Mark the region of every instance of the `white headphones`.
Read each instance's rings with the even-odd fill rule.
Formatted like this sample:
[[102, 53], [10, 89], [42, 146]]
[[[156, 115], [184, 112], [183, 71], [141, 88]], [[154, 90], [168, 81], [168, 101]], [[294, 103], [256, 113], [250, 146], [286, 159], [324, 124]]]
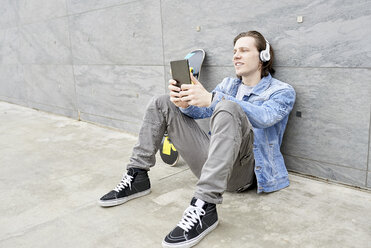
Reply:
[[266, 47], [264, 51], [263, 49], [260, 53], [260, 60], [263, 62], [268, 62], [270, 59], [271, 58], [270, 53], [270, 46], [268, 41], [266, 39]]

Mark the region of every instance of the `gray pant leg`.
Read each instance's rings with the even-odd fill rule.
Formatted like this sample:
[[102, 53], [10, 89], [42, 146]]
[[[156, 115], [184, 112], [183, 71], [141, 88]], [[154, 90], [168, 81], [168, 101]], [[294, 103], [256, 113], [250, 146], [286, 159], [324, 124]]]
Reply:
[[130, 161], [127, 167], [134, 167], [148, 170], [156, 164], [155, 155], [160, 146], [165, 130], [167, 130], [169, 137], [179, 153], [187, 163], [194, 174], [199, 178], [201, 173], [201, 169], [207, 158], [209, 142], [209, 137], [199, 126], [195, 120], [183, 114], [170, 100], [168, 95], [157, 96], [152, 98], [148, 105], [140, 131], [137, 143], [134, 147]]
[[246, 115], [242, 109], [237, 103], [230, 101], [220, 101], [217, 105], [211, 118], [211, 138], [209, 147], [208, 158], [203, 167], [201, 172], [201, 176], [197, 184], [195, 197], [211, 203], [222, 203], [222, 195], [226, 190], [235, 191], [252, 183], [254, 176], [253, 149], [253, 134], [251, 125]]
[[212, 203], [221, 203], [224, 190], [235, 191], [249, 185], [253, 182], [254, 174], [254, 160], [252, 151], [253, 135], [250, 124], [244, 112], [238, 104], [228, 101], [223, 101], [218, 104], [211, 119], [212, 133], [212, 138], [210, 143], [209, 137], [198, 125], [195, 120], [183, 114], [179, 110], [169, 99], [168, 95], [153, 98], [148, 105], [140, 131], [137, 143], [134, 148], [127, 168], [134, 167], [148, 170], [155, 165], [155, 155], [160, 145], [165, 130], [167, 130], [171, 140], [194, 174], [200, 179], [197, 185], [195, 196], [205, 201]]

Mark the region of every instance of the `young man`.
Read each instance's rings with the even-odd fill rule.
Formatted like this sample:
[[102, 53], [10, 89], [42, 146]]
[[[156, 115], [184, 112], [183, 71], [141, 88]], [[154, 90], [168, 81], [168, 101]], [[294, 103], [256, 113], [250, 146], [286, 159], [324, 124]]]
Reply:
[[[289, 185], [288, 175], [280, 149], [282, 139], [290, 111], [294, 108], [295, 92], [291, 86], [271, 77], [274, 52], [269, 44], [259, 32], [251, 31], [238, 35], [234, 40], [234, 53], [233, 60], [237, 78], [225, 78], [210, 94], [198, 80], [192, 77], [193, 84], [176, 87], [174, 79], [169, 81], [170, 96], [154, 97], [148, 105], [138, 139], [127, 167], [127, 172], [116, 188], [102, 197], [99, 202], [101, 206], [114, 206], [150, 193], [150, 183], [147, 172], [155, 163], [155, 156], [165, 131], [167, 131], [173, 143], [192, 171], [198, 179], [194, 196], [179, 223], [164, 239], [162, 247], [192, 247], [217, 226], [218, 220], [216, 205], [222, 202], [222, 196], [225, 191], [240, 192], [253, 185], [256, 177], [258, 193], [276, 191]], [[211, 135], [207, 134], [199, 127], [194, 119], [211, 117]]]

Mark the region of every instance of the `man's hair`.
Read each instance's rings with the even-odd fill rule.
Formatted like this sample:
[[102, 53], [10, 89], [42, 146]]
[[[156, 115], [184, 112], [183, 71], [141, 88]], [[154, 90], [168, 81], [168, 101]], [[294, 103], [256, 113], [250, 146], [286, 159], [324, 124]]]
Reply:
[[[263, 35], [260, 33], [256, 31], [249, 31], [247, 32], [243, 32], [237, 35], [234, 39], [234, 45], [236, 44], [237, 40], [243, 37], [250, 37], [254, 38], [255, 42], [255, 46], [256, 46], [259, 53], [266, 48], [266, 41]], [[270, 46], [270, 60], [266, 62], [262, 62], [261, 77], [265, 77], [266, 75], [267, 77], [270, 72], [273, 75], [275, 71], [273, 68], [274, 53], [271, 43]]]

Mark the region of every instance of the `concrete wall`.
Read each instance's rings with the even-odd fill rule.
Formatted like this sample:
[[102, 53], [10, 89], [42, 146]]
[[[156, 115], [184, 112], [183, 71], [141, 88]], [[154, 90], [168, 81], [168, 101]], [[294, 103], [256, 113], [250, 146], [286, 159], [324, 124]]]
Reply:
[[[170, 0], [1, 0], [0, 9], [0, 100], [14, 103], [123, 129], [134, 133], [138, 131], [147, 101], [154, 95], [166, 92], [170, 60], [182, 58], [188, 51], [198, 48], [205, 48], [207, 56], [200, 80], [209, 91], [225, 77], [234, 75], [232, 63], [232, 39], [240, 32], [254, 29], [262, 32], [276, 51], [276, 77], [293, 85], [297, 92], [297, 101], [289, 121], [282, 149], [289, 169], [358, 186], [371, 188], [370, 124], [371, 104], [371, 0], [342, 1], [338, 0], [307, 1], [289, 0], [282, 1], [222, 0], [186, 1]], [[304, 16], [304, 22], [297, 23], [297, 16]], [[301, 118], [295, 115], [301, 111]]]

